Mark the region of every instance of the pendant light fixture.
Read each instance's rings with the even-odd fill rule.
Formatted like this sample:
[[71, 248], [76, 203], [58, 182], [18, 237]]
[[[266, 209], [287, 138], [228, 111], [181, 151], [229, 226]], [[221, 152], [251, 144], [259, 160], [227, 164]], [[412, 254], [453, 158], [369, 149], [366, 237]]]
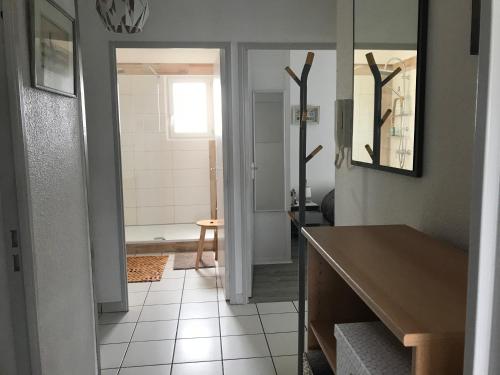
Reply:
[[100, 16], [108, 31], [118, 33], [136, 33], [141, 32], [149, 15], [149, 5], [148, 0], [96, 0], [96, 9]]

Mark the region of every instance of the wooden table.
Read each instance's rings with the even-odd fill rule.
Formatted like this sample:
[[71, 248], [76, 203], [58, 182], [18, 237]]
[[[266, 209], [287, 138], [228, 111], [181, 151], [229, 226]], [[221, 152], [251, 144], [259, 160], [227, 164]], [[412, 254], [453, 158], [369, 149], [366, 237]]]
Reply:
[[202, 257], [206, 232], [207, 229], [214, 229], [214, 244], [215, 260], [218, 260], [218, 228], [223, 226], [223, 220], [218, 220], [214, 219], [212, 220], [201, 220], [196, 223], [200, 228], [200, 236], [198, 246], [196, 261], [195, 265], [195, 269], [198, 270], [200, 261]]
[[432, 238], [407, 226], [364, 226], [360, 227], [316, 227], [304, 228], [303, 232], [308, 241], [308, 350], [322, 349], [334, 372], [336, 367], [336, 344], [334, 334], [334, 324], [381, 320], [404, 347], [412, 348], [412, 375], [435, 375], [462, 374], [465, 328], [467, 281], [467, 256], [465, 252], [449, 244]]

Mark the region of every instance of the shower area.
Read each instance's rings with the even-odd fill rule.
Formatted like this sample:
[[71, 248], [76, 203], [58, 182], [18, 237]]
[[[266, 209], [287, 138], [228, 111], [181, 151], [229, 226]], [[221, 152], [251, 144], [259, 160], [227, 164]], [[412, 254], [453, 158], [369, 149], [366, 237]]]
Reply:
[[[219, 49], [168, 49], [124, 48], [117, 50], [117, 75], [123, 191], [125, 236], [128, 255], [184, 250], [195, 251], [201, 233], [196, 221], [217, 218], [216, 153], [216, 122], [220, 120], [220, 110]], [[214, 238], [210, 230], [207, 234], [208, 243]]]
[[354, 95], [357, 99], [354, 103], [354, 122], [363, 125], [359, 130], [353, 134], [353, 159], [371, 163], [371, 159], [364, 146], [373, 142], [373, 122], [374, 104], [373, 100], [374, 84], [373, 76], [367, 63], [366, 54], [372, 52], [378, 64], [383, 80], [398, 68], [402, 70], [384, 86], [382, 93], [382, 113], [390, 113], [390, 117], [384, 123], [381, 130], [380, 155], [380, 165], [409, 170], [413, 170], [413, 154], [415, 114], [415, 99], [411, 93], [416, 93], [417, 71], [417, 56], [415, 50], [356, 50], [354, 58], [355, 65], [354, 70], [355, 77], [354, 82]]

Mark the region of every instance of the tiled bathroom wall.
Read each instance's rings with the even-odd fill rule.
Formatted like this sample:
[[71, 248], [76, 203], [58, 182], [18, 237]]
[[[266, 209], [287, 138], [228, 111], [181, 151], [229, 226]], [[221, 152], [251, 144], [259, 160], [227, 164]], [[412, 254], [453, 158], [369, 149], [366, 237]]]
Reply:
[[209, 143], [209, 139], [170, 139], [168, 133], [168, 121], [165, 76], [127, 75], [118, 75], [120, 111], [120, 122], [125, 225], [139, 225], [189, 223], [210, 217]]

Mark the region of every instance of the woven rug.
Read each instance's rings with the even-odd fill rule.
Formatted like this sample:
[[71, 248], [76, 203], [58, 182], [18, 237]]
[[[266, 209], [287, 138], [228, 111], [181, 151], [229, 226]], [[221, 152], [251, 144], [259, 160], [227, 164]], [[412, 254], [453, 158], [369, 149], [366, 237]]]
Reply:
[[143, 282], [160, 281], [162, 277], [164, 269], [168, 259], [168, 256], [135, 256], [133, 257], [127, 257], [127, 267], [128, 283]]
[[[185, 252], [181, 253], [179, 252], [175, 254], [174, 263], [174, 270], [189, 269], [194, 269], [196, 260], [197, 252]], [[199, 268], [211, 268], [215, 267], [214, 252], [210, 251], [204, 251], [200, 263]]]

